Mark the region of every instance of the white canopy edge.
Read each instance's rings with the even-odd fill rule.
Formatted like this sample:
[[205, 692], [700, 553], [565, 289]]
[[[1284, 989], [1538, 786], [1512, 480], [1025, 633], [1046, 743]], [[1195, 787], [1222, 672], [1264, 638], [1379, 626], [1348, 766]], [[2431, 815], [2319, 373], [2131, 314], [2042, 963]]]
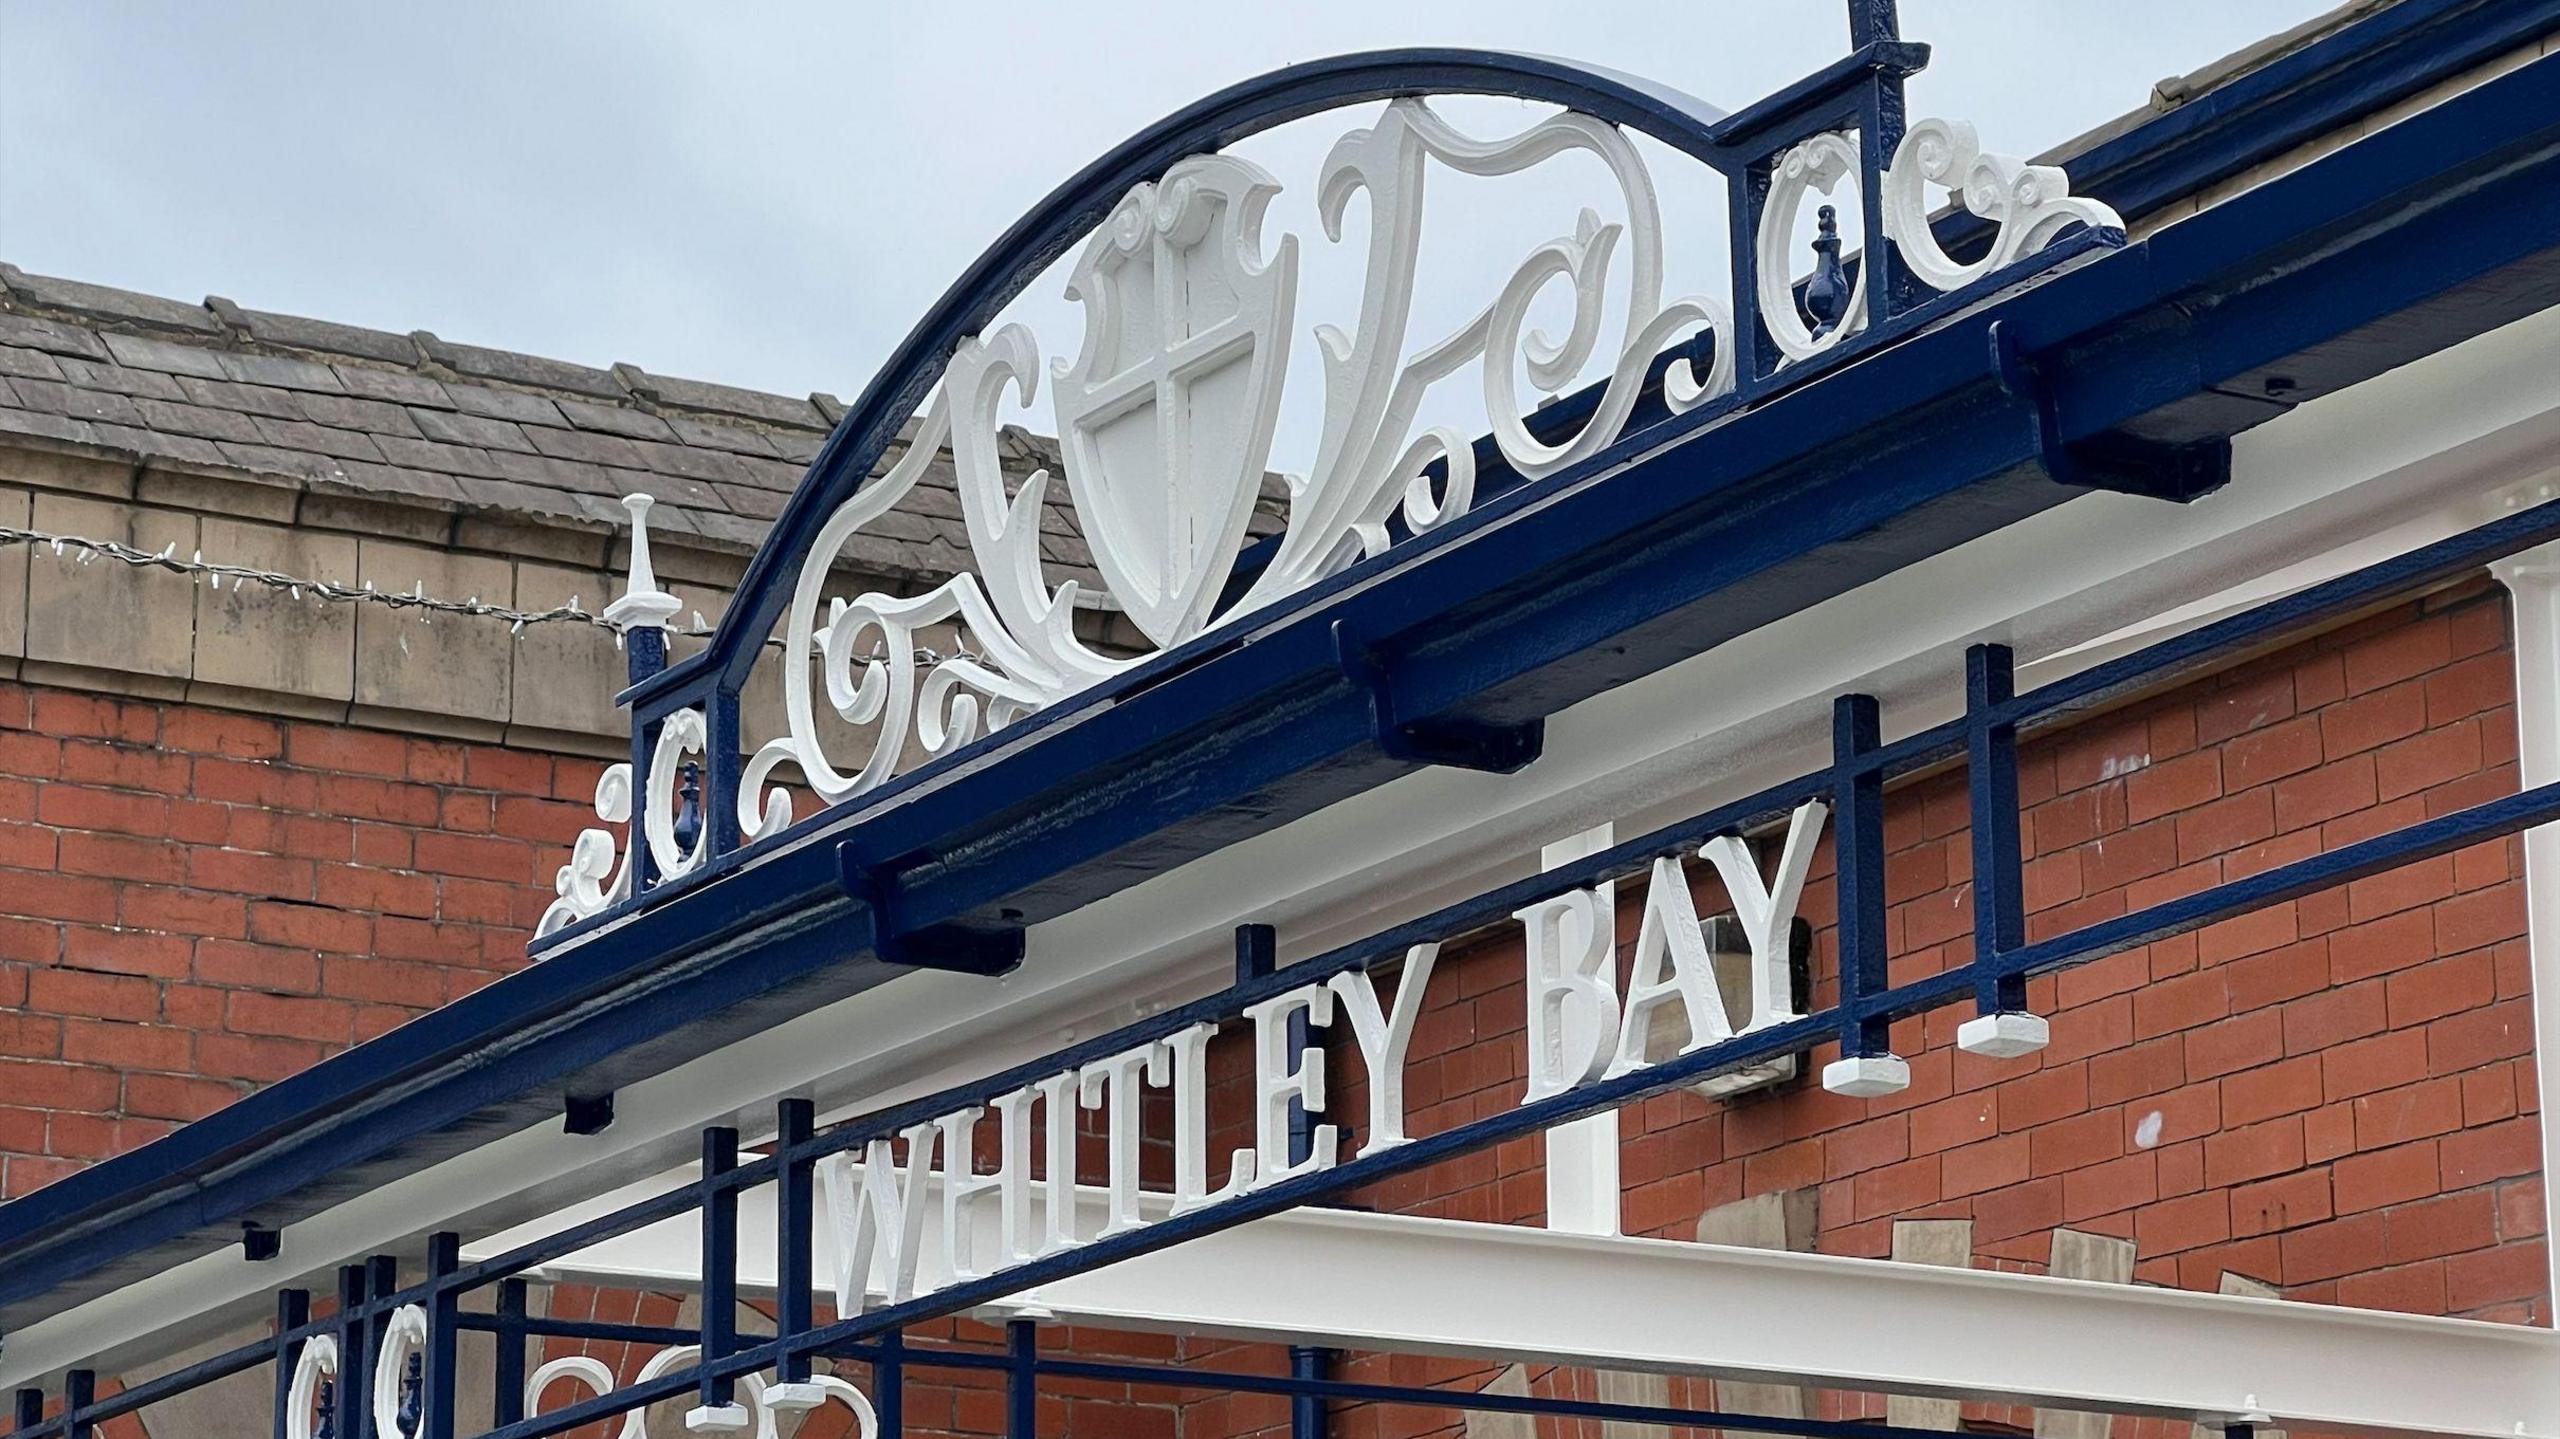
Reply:
[[[1393, 1215], [1302, 1208], [1029, 1290], [998, 1311], [1108, 1328], [1488, 1360], [1542, 1362], [2142, 1414], [2221, 1424], [2251, 1416], [2321, 1432], [2544, 1439], [2560, 1436], [2560, 1334], [2543, 1329], [2022, 1275]], [[614, 1238], [546, 1268], [547, 1278], [647, 1290], [698, 1290], [699, 1222], [687, 1217]], [[739, 1281], [746, 1292], [772, 1291], [775, 1217], [770, 1189], [741, 1196]], [[941, 1283], [938, 1187], [929, 1183], [922, 1280]], [[977, 1254], [998, 1253], [997, 1205], [987, 1193], [971, 1200]], [[822, 1220], [814, 1254], [821, 1293], [834, 1294], [835, 1246]], [[693, 1176], [683, 1172], [612, 1197], [624, 1204]], [[1085, 1233], [1106, 1213], [1102, 1191], [1082, 1194]], [[486, 1252], [533, 1237], [531, 1230], [493, 1240]]]

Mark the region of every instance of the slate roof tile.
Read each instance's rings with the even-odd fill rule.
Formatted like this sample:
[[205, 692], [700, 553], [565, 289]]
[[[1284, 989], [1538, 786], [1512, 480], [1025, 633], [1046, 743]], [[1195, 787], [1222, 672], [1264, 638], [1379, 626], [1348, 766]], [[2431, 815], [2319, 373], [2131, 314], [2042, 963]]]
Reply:
[[445, 387], [453, 408], [467, 414], [516, 423], [566, 427], [567, 421], [550, 398], [513, 391], [495, 390], [480, 386], [448, 382]]
[[218, 336], [222, 328], [212, 314], [200, 305], [58, 277], [28, 275], [13, 265], [0, 264], [0, 283], [13, 295], [45, 308], [64, 310], [113, 322], [120, 321]]
[[637, 468], [645, 464], [632, 441], [617, 436], [580, 430], [534, 427], [523, 432], [537, 451], [553, 457], [599, 464]]
[[0, 343], [36, 349], [55, 354], [103, 361], [112, 357], [99, 335], [88, 330], [37, 317], [0, 312]]
[[0, 376], [15, 376], [60, 381], [65, 378], [55, 358], [39, 350], [14, 346], [0, 346]]
[[534, 447], [521, 428], [511, 422], [464, 413], [412, 408], [409, 413], [417, 430], [426, 437], [448, 443], [533, 454]]
[[109, 332], [101, 336], [106, 348], [116, 361], [128, 367], [212, 379], [226, 378], [216, 353], [195, 346], [175, 343], [147, 336]]
[[265, 442], [253, 420], [240, 412], [145, 398], [136, 401], [136, 407], [146, 425], [155, 430], [172, 434], [253, 444]]
[[101, 423], [94, 427], [102, 444], [148, 459], [175, 460], [190, 464], [218, 466], [224, 463], [224, 457], [215, 444], [203, 439], [164, 431]]
[[113, 392], [83, 390], [67, 384], [34, 379], [16, 379], [10, 383], [24, 408], [71, 418], [101, 421], [140, 427], [145, 423], [131, 400]]
[[184, 392], [170, 375], [152, 371], [65, 357], [57, 364], [66, 382], [80, 388], [134, 396], [174, 401], [184, 400]]
[[262, 344], [377, 361], [385, 364], [407, 366], [416, 364], [420, 353], [413, 337], [335, 322], [245, 309], [222, 297], [210, 297], [205, 304], [223, 324]]
[[417, 437], [421, 433], [400, 406], [377, 400], [315, 394], [299, 394], [296, 401], [303, 414], [314, 423], [336, 429], [357, 430], [372, 434]]
[[254, 353], [224, 352], [219, 358], [225, 373], [235, 381], [278, 388], [343, 393], [344, 387], [329, 365], [294, 358]]
[[266, 443], [272, 446], [347, 459], [380, 462], [384, 457], [368, 436], [358, 432], [335, 429], [303, 421], [259, 417], [254, 422]]
[[634, 439], [674, 441], [675, 433], [666, 421], [648, 412], [564, 398], [554, 403], [573, 426]]
[[455, 403], [442, 384], [434, 379], [408, 372], [353, 364], [341, 364], [331, 366], [349, 394], [375, 400], [440, 409], [453, 409]]
[[178, 382], [189, 400], [199, 405], [282, 419], [301, 418], [301, 411], [289, 392], [250, 385], [182, 376]]
[[[659, 531], [741, 549], [758, 544], [844, 411], [831, 396], [792, 397], [652, 374], [629, 365], [600, 368], [246, 308], [217, 298], [200, 306], [0, 269], [0, 440], [101, 448], [123, 456], [244, 471], [328, 492], [379, 496], [439, 509], [495, 511], [595, 531], [624, 527], [623, 494], [646, 491], [662, 501], [651, 517]], [[905, 585], [937, 577], [963, 561], [967, 542], [949, 464], [937, 462], [890, 516], [846, 545], [845, 559]], [[1053, 581], [1091, 573], [1069, 509], [1043, 516]], [[1055, 464], [1053, 443], [1011, 430], [1001, 442], [1009, 469], [1029, 470], [1025, 456]]]

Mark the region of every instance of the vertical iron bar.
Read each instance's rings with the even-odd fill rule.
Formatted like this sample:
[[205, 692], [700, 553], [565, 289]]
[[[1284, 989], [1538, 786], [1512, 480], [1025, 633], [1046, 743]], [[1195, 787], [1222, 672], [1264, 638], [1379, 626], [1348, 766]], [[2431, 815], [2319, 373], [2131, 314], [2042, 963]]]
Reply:
[[308, 1322], [310, 1310], [310, 1293], [304, 1289], [279, 1290], [275, 1334], [273, 1428], [274, 1439], [285, 1439], [287, 1414], [294, 1380], [306, 1340], [285, 1337]]
[[423, 1414], [418, 1439], [455, 1439], [457, 1428], [457, 1385], [460, 1291], [450, 1280], [460, 1265], [461, 1240], [456, 1232], [439, 1232], [429, 1236], [427, 1266], [431, 1294], [427, 1305], [428, 1329], [424, 1353], [421, 1402]]
[[1841, 1039], [1843, 1058], [1879, 1056], [1889, 1053], [1889, 1022], [1868, 1015], [1865, 1000], [1888, 989], [1884, 883], [1883, 774], [1857, 761], [1881, 746], [1878, 702], [1870, 695], [1839, 696], [1834, 705], [1836, 934], [1839, 948]]
[[1007, 1439], [1037, 1439], [1037, 1327], [1034, 1321], [1018, 1318], [1007, 1324], [1007, 1349], [1009, 1361], [1007, 1384]]
[[1872, 44], [1896, 42], [1900, 39], [1896, 0], [1848, 0], [1847, 6], [1851, 50], [1858, 50]]
[[1772, 165], [1765, 156], [1738, 165], [1728, 172], [1728, 222], [1735, 351], [1734, 382], [1737, 394], [1749, 395], [1774, 365], [1776, 355], [1765, 334], [1758, 295], [1760, 258], [1757, 231], [1771, 186]]
[[95, 1372], [76, 1368], [65, 1375], [65, 1422], [63, 1433], [66, 1439], [93, 1439], [94, 1425], [84, 1414], [96, 1400]]
[[[1328, 1403], [1321, 1394], [1299, 1391], [1290, 1396], [1290, 1439], [1323, 1439], [1328, 1430]], [[1321, 1381], [1327, 1378], [1334, 1351], [1317, 1346], [1291, 1346], [1289, 1353], [1292, 1377], [1303, 1380]]]
[[45, 1402], [43, 1391], [39, 1388], [30, 1386], [16, 1389], [14, 1399], [13, 1433], [22, 1433], [43, 1422]]
[[364, 1393], [370, 1372], [365, 1346], [366, 1329], [364, 1311], [367, 1293], [367, 1266], [360, 1264], [343, 1265], [339, 1274], [338, 1311], [338, 1370], [333, 1385], [335, 1430], [340, 1439], [355, 1439], [366, 1432], [367, 1414]]
[[740, 697], [736, 689], [724, 682], [714, 681], [706, 705], [706, 755], [703, 798], [705, 854], [712, 858], [737, 849], [741, 841], [738, 800], [743, 774]]
[[903, 1408], [904, 1347], [902, 1329], [891, 1329], [881, 1335], [872, 1371], [874, 1409], [879, 1424], [881, 1439], [905, 1439]]
[[[736, 1129], [722, 1126], [703, 1131], [702, 1265], [703, 1283], [702, 1358], [706, 1363], [726, 1357], [736, 1349], [737, 1192], [721, 1178], [737, 1166], [738, 1136]], [[703, 1408], [720, 1409], [734, 1404], [734, 1378], [706, 1374], [700, 1388], [700, 1403]]]
[[[1889, 319], [1909, 308], [1916, 299], [1907, 270], [1885, 232], [1884, 177], [1905, 132], [1907, 120], [1904, 84], [1899, 72], [1880, 70], [1870, 73], [1861, 102], [1860, 167], [1861, 235], [1860, 269], [1866, 292], [1868, 332], [1877, 333]], [[1874, 15], [1865, 17], [1868, 29], [1892, 29], [1890, 0], [1882, 0], [1887, 13], [1880, 28]], [[1853, 0], [1854, 8], [1864, 8], [1878, 0]], [[1859, 28], [1859, 17], [1853, 7], [1852, 30]]]
[[528, 1337], [523, 1328], [528, 1312], [528, 1284], [519, 1277], [500, 1281], [495, 1308], [502, 1325], [494, 1336], [495, 1356], [493, 1367], [493, 1419], [501, 1427], [524, 1419]]
[[1967, 721], [1972, 865], [1975, 900], [1975, 955], [1978, 1007], [1986, 1015], [2025, 1009], [2025, 978], [1997, 974], [1997, 957], [2024, 944], [2021, 827], [2015, 722], [1994, 723], [1994, 712], [2015, 699], [2014, 655], [2006, 645], [1975, 645], [1967, 651]]
[[[777, 1337], [786, 1341], [809, 1330], [814, 1324], [813, 1248], [815, 1221], [814, 1190], [815, 1158], [802, 1153], [814, 1134], [814, 1103], [804, 1097], [781, 1100], [778, 1109], [778, 1150], [776, 1267], [777, 1271]], [[777, 1362], [777, 1383], [807, 1383], [813, 1368], [810, 1355], [786, 1351]]]
[[[398, 1436], [375, 1434], [370, 1425], [379, 1360], [387, 1340], [394, 1310], [385, 1304], [386, 1297], [398, 1291], [400, 1284], [397, 1258], [386, 1255], [374, 1255], [368, 1262], [365, 1338], [357, 1371], [362, 1391], [357, 1409], [358, 1424], [366, 1426], [349, 1432], [371, 1436], [375, 1439], [398, 1439]], [[398, 1394], [395, 1389], [393, 1397], [396, 1405]], [[400, 1382], [396, 1374], [392, 1382]]]

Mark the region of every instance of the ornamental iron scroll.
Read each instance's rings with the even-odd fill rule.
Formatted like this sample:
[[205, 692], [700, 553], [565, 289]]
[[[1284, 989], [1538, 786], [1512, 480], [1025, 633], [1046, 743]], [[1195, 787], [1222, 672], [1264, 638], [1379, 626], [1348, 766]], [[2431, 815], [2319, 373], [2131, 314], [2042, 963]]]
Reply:
[[[1592, 70], [1475, 52], [1408, 51], [1299, 66], [1214, 97], [1130, 141], [1027, 216], [932, 313], [831, 438], [751, 571], [709, 652], [664, 675], [666, 597], [647, 570], [644, 508], [638, 506], [627, 618], [636, 720], [632, 763], [608, 770], [597, 790], [598, 827], [580, 835], [537, 935], [546, 938], [792, 824], [796, 786], [822, 809], [847, 802], [1243, 616], [1283, 604], [1399, 543], [1427, 543], [1492, 491], [1564, 475], [1644, 424], [1701, 422], [1826, 369], [2073, 253], [2122, 243], [2121, 221], [2103, 203], [2071, 196], [2061, 170], [1983, 154], [1970, 126], [1931, 119], [1903, 130], [1900, 82], [1927, 54], [1892, 37], [1888, 10], [1851, 60], [1735, 116]], [[1340, 136], [1313, 179], [1325, 242], [1341, 245], [1352, 199], [1367, 201], [1360, 301], [1347, 325], [1312, 324], [1323, 376], [1313, 462], [1286, 478], [1279, 531], [1256, 542], [1247, 530], [1268, 471], [1297, 314], [1300, 236], [1262, 234], [1280, 178], [1220, 146], [1293, 118], [1373, 99], [1386, 102], [1374, 121]], [[1412, 333], [1420, 243], [1432, 175], [1517, 176], [1571, 154], [1597, 163], [1614, 191], [1612, 216], [1580, 208], [1464, 323], [1441, 335]], [[921, 593], [829, 593], [846, 548], [948, 457], [972, 564]], [[1732, 213], [1729, 293], [1666, 299], [1662, 205], [1630, 132], [1646, 134], [1720, 174]], [[1082, 305], [1085, 333], [1073, 356], [1052, 357], [1029, 328], [994, 313], [1080, 238], [1065, 294]], [[1013, 484], [999, 457], [1001, 407], [1037, 405], [1045, 358], [1062, 477], [1044, 468]], [[1466, 93], [1516, 96], [1562, 107], [1513, 134], [1489, 139], [1460, 130], [1427, 97]], [[783, 734], [740, 736], [738, 690], [779, 629]], [[1053, 579], [1041, 522], [1061, 478], [1097, 574]], [[1421, 421], [1426, 392], [1475, 367], [1484, 436]], [[678, 779], [690, 755], [705, 764], [704, 823], [677, 843]], [[1137, 642], [1107, 648], [1076, 620], [1090, 609], [1125, 615]], [[1531, 329], [1532, 305], [1553, 291], [1571, 306], [1561, 334]], [[1804, 209], [1823, 200], [1814, 280], [1802, 282]], [[1831, 228], [1850, 194], [1858, 199], [1855, 248]], [[957, 633], [958, 654], [931, 655], [926, 634]], [[872, 478], [894, 439], [904, 451]]]

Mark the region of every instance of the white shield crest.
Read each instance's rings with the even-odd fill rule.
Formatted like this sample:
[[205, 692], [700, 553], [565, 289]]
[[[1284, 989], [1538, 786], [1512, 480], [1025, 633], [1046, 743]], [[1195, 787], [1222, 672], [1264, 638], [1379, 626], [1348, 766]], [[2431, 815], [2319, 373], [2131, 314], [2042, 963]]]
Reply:
[[1085, 306], [1085, 339], [1077, 359], [1055, 364], [1054, 406], [1070, 491], [1098, 568], [1136, 626], [1160, 646], [1176, 645], [1205, 627], [1238, 554], [1267, 463], [1285, 370], [1296, 274], [1295, 237], [1285, 237], [1268, 263], [1260, 256], [1260, 220], [1279, 183], [1257, 164], [1217, 153], [1186, 160], [1127, 194], [1086, 245], [1065, 293]]

